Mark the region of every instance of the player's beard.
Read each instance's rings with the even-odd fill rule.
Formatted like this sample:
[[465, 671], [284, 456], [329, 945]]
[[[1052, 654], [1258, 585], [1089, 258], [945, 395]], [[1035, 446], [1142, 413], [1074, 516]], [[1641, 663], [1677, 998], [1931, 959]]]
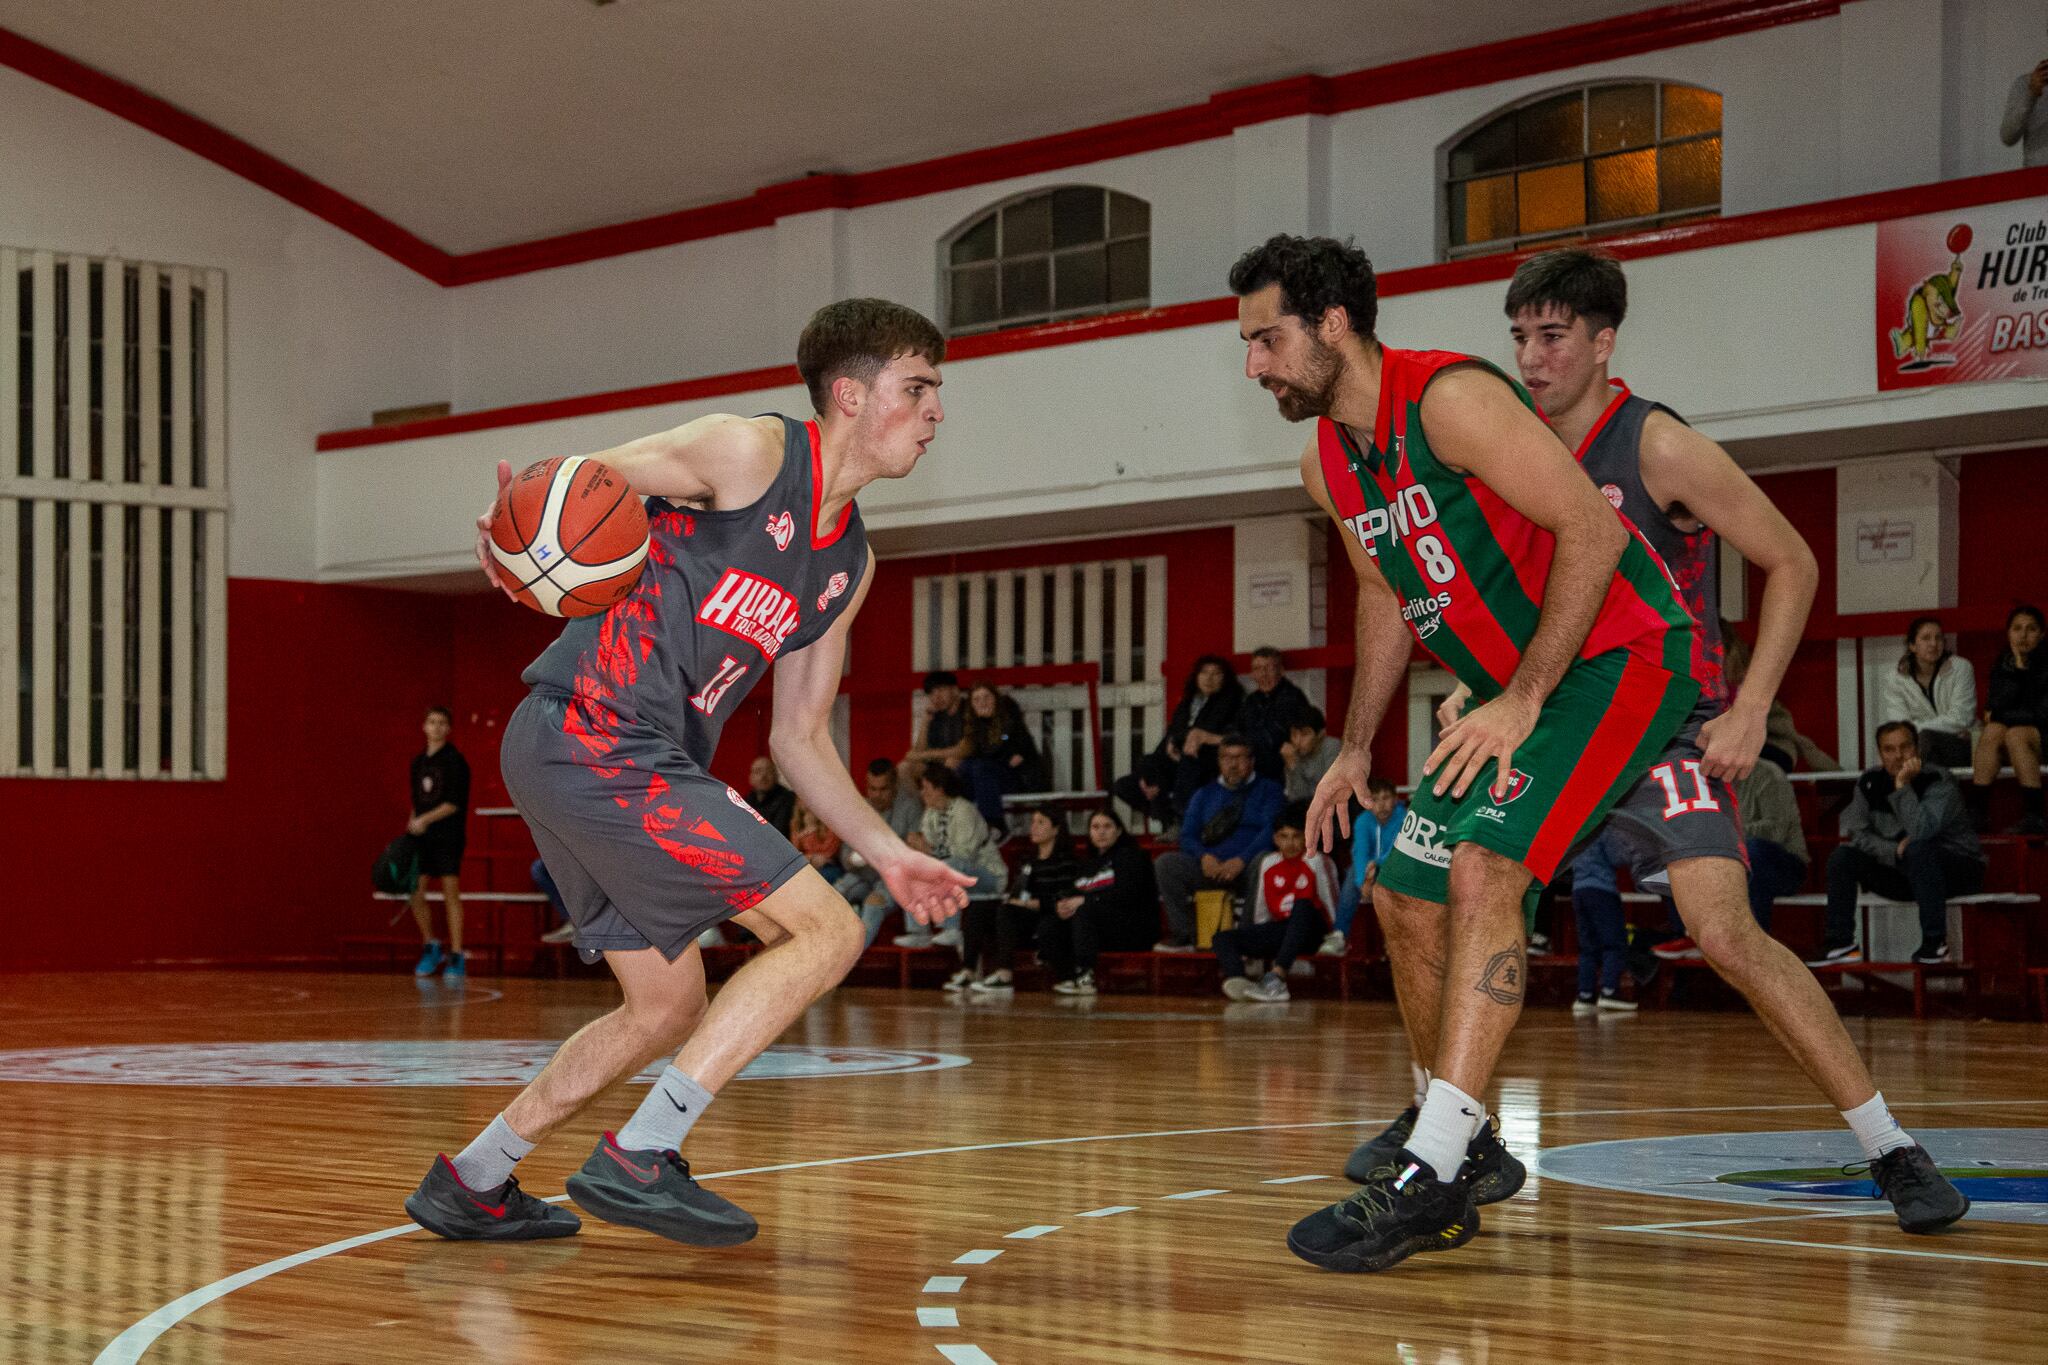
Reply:
[[1333, 405], [1337, 386], [1343, 371], [1343, 357], [1337, 349], [1321, 342], [1318, 338], [1310, 337], [1299, 381], [1281, 380], [1282, 389], [1274, 394], [1282, 417], [1291, 422], [1327, 416]]

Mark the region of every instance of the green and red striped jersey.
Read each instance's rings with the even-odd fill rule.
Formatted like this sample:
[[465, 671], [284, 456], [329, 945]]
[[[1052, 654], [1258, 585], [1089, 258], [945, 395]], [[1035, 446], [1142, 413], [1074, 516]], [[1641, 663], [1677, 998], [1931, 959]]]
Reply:
[[[1532, 412], [1538, 411], [1528, 392], [1496, 367], [1461, 353], [1384, 349], [1379, 408], [1369, 446], [1362, 446], [1345, 427], [1326, 418], [1318, 420], [1318, 446], [1324, 478], [1338, 516], [1371, 556], [1400, 599], [1402, 615], [1419, 642], [1483, 702], [1503, 692], [1537, 626], [1556, 537], [1520, 514], [1481, 480], [1452, 472], [1432, 452], [1419, 413], [1424, 390], [1437, 375], [1455, 364], [1478, 363], [1500, 377]], [[1674, 674], [1694, 676], [1694, 623], [1665, 567], [1634, 526], [1623, 520], [1631, 535], [1579, 657], [1589, 658], [1618, 649]]]

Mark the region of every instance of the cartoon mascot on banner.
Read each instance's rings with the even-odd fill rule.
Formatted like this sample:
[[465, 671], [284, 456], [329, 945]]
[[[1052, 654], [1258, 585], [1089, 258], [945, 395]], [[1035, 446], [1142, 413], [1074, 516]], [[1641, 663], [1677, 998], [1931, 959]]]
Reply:
[[1926, 278], [1907, 295], [1903, 327], [1889, 331], [1895, 359], [1908, 360], [1904, 368], [1916, 369], [1939, 364], [1954, 364], [1953, 357], [1932, 355], [1933, 343], [1953, 341], [1964, 318], [1956, 297], [1963, 267], [1962, 253], [1967, 250], [1972, 235], [1967, 225], [1958, 225], [1948, 234], [1947, 245], [1954, 256], [1948, 271]]

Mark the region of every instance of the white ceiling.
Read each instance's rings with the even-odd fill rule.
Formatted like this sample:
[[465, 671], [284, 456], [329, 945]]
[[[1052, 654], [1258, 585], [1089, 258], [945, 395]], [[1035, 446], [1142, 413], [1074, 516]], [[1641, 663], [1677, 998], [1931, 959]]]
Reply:
[[452, 253], [471, 251], [742, 196], [759, 187], [815, 171], [864, 171], [1200, 102], [1216, 91], [1308, 72], [1332, 74], [1640, 10], [1645, 0], [1022, 0], [493, 0], [0, 0], [0, 25], [140, 88], [236, 136]]

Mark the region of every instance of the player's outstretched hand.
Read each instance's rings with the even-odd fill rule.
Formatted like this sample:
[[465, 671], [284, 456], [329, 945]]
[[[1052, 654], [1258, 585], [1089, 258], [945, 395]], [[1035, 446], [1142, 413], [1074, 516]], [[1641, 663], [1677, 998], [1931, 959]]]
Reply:
[[478, 562], [488, 580], [513, 600], [517, 600], [511, 586], [504, 581], [492, 550], [491, 533], [496, 509], [506, 486], [511, 482], [512, 472], [509, 461], [502, 460], [497, 463], [497, 482], [499, 493], [477, 519], [478, 533], [476, 547]]
[[1333, 819], [1346, 838], [1351, 832], [1350, 808], [1354, 797], [1362, 807], [1371, 804], [1367, 786], [1371, 762], [1369, 749], [1345, 744], [1336, 759], [1318, 782], [1306, 819], [1307, 848], [1310, 853], [1335, 850], [1335, 840], [1332, 833]]
[[915, 923], [928, 926], [939, 924], [965, 908], [968, 898], [967, 891], [975, 879], [926, 854], [908, 850], [901, 858], [882, 871], [883, 879], [895, 901]]
[[1701, 725], [1699, 740], [1703, 751], [1702, 770], [1707, 777], [1736, 782], [1746, 777], [1753, 771], [1766, 738], [1767, 712], [1737, 705]]
[[1455, 799], [1461, 799], [1490, 759], [1497, 765], [1491, 791], [1497, 800], [1506, 797], [1515, 751], [1532, 733], [1540, 707], [1506, 693], [1484, 704], [1444, 729], [1439, 743], [1423, 767], [1425, 778], [1435, 775], [1434, 792], [1440, 796], [1448, 792]]

